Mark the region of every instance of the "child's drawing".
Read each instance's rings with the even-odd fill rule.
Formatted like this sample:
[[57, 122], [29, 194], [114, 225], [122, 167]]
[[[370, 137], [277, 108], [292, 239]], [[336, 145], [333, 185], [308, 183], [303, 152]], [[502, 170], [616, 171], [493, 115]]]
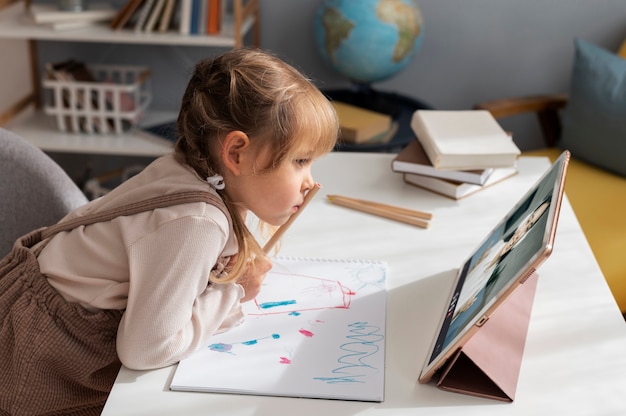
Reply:
[[374, 401], [382, 401], [384, 384], [384, 346], [386, 295], [385, 286], [387, 270], [386, 264], [378, 262], [332, 261], [297, 259], [276, 259], [258, 297], [245, 305], [246, 322], [231, 331], [214, 336], [206, 349], [181, 362], [172, 382], [172, 389], [340, 399]]

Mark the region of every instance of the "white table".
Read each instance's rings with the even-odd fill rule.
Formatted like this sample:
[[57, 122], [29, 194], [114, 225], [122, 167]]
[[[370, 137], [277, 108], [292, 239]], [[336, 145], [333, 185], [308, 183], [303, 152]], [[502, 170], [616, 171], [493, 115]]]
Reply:
[[[392, 154], [332, 153], [314, 164], [314, 176], [324, 187], [284, 237], [280, 254], [328, 258], [383, 259], [389, 263], [385, 402], [373, 403], [202, 393], [172, 392], [167, 388], [176, 366], [150, 371], [121, 370], [102, 415], [280, 415], [284, 414], [313, 415], [452, 415], [626, 415], [626, 326], [567, 200], [563, 204], [553, 255], [539, 268], [539, 279], [515, 401], [506, 403], [442, 391], [431, 384], [420, 385], [416, 381], [451, 282], [434, 276], [445, 270], [458, 267], [500, 219], [550, 165], [545, 158], [521, 158], [518, 164], [520, 172], [517, 176], [457, 202], [405, 184], [400, 175], [390, 171]], [[340, 194], [432, 212], [434, 216], [430, 229], [421, 229], [333, 205], [326, 201], [325, 194]]]

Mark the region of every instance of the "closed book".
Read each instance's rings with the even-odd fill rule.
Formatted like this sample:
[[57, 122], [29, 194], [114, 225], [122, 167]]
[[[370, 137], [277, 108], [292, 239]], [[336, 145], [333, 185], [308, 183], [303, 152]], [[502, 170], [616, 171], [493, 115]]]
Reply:
[[196, 35], [199, 33], [200, 18], [200, 14], [201, 2], [205, 0], [191, 0], [191, 7], [190, 24], [189, 33]]
[[423, 149], [417, 138], [403, 148], [393, 160], [391, 167], [394, 172], [405, 173], [412, 173], [460, 182], [482, 185], [487, 181], [494, 168], [481, 169], [475, 170], [446, 170], [436, 169], [432, 164]]
[[206, 33], [212, 35], [219, 34], [221, 30], [221, 13], [222, 9], [221, 0], [208, 0], [207, 20], [207, 24]]
[[505, 167], [514, 167], [518, 156], [521, 152], [510, 136], [487, 110], [417, 110], [413, 115], [411, 121], [411, 127], [418, 138], [433, 166], [438, 169], [466, 170]]
[[55, 31], [68, 31], [89, 28], [93, 28], [103, 24], [101, 22], [85, 21], [62, 21], [58, 22], [53, 22], [45, 25]]
[[209, 0], [200, 0], [198, 14], [197, 18], [198, 22], [198, 34], [205, 34], [207, 31], [208, 4]]
[[179, 33], [185, 35], [190, 34], [191, 16], [192, 4], [192, 0], [180, 0], [179, 3], [180, 10], [179, 17]]
[[176, 4], [176, 0], [166, 0], [165, 6], [159, 22], [158, 31], [162, 33], [167, 31], [170, 26], [174, 12], [174, 9]]
[[353, 105], [338, 101], [331, 101], [337, 114], [340, 126], [340, 140], [347, 143], [365, 143], [376, 136], [389, 131], [392, 126], [392, 117], [389, 115], [373, 111]]
[[122, 30], [140, 8], [144, 1], [145, 0], [128, 0], [117, 13], [114, 17], [109, 24], [110, 28], [114, 30]]
[[517, 174], [517, 168], [495, 168], [485, 183], [481, 185], [460, 182], [456, 182], [434, 177], [408, 173], [403, 173], [403, 178], [406, 183], [426, 189], [450, 198], [457, 200], [468, 196], [500, 182]]
[[134, 24], [134, 31], [139, 32], [143, 31], [147, 21], [154, 6], [157, 0], [145, 0], [140, 8], [137, 13], [137, 17]]
[[165, 4], [165, 0], [156, 0], [153, 9], [151, 10], [148, 18], [143, 29], [146, 32], [153, 32], [156, 26], [156, 25], [160, 18], [164, 8]]
[[47, 4], [33, 3], [30, 7], [30, 12], [36, 23], [41, 24], [45, 23], [66, 22], [72, 21], [76, 22], [80, 21], [85, 22], [105, 21], [113, 19], [118, 12], [114, 9], [110, 3], [96, 3], [90, 4], [88, 8], [82, 11], [66, 11], [60, 10], [56, 4]]

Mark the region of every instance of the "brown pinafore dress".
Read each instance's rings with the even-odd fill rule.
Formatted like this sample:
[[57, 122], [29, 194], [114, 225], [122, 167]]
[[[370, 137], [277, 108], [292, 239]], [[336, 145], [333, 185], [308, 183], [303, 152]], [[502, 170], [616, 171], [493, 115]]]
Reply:
[[[77, 227], [167, 206], [193, 202], [205, 202], [220, 208], [230, 221], [230, 216], [221, 199], [207, 192], [193, 191], [157, 197], [100, 213], [77, 218], [31, 232], [17, 240], [11, 252], [0, 262], [0, 415], [99, 415], [103, 407], [121, 365], [116, 352], [116, 334], [123, 310], [88, 311], [76, 303], [68, 303], [48, 282], [46, 276], [40, 272], [37, 256], [51, 236]], [[45, 242], [35, 250], [31, 248], [41, 241]]]

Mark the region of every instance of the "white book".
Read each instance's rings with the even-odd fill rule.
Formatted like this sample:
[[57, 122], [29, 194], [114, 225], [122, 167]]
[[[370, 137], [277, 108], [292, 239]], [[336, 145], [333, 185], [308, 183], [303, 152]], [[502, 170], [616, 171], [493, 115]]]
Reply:
[[191, 16], [192, 4], [192, 0], [181, 0], [180, 3], [179, 26], [179, 33], [184, 34], [190, 34]]
[[198, 23], [198, 34], [207, 34], [207, 20], [208, 4], [208, 0], [199, 0]]
[[73, 11], [66, 11], [60, 10], [56, 4], [45, 4], [35, 3], [30, 6], [30, 12], [35, 22], [39, 24], [74, 21], [88, 21], [90, 22], [112, 20], [118, 11], [109, 3], [94, 3], [89, 5], [88, 9], [79, 12]]
[[406, 183], [423, 188], [456, 200], [463, 198], [489, 187], [517, 174], [517, 168], [495, 168], [487, 180], [483, 185], [451, 181], [434, 177], [408, 173], [403, 173], [403, 178]]
[[157, 0], [151, 12], [145, 25], [143, 30], [146, 32], [150, 32], [154, 31], [154, 29], [162, 13], [163, 9], [165, 5], [165, 0]]
[[416, 138], [403, 148], [392, 161], [392, 171], [400, 173], [411, 173], [441, 178], [461, 182], [473, 183], [481, 185], [485, 183], [493, 171], [493, 168], [480, 169], [476, 170], [446, 170], [436, 169], [432, 164], [423, 149], [420, 143]]
[[145, 26], [151, 11], [156, 1], [157, 0], [145, 0], [142, 5], [137, 14], [137, 17], [134, 26], [134, 32], [141, 32]]
[[166, 0], [165, 6], [159, 22], [158, 31], [161, 32], [166, 32], [170, 26], [174, 12], [174, 8], [177, 0]]
[[412, 115], [411, 126], [434, 167], [438, 169], [466, 170], [515, 166], [517, 158], [521, 152], [512, 139], [487, 110], [418, 110]]
[[103, 24], [101, 23], [89, 21], [61, 21], [59, 22], [54, 22], [47, 24], [50, 28], [56, 31], [68, 31], [82, 29], [90, 27], [95, 27], [99, 24]]

